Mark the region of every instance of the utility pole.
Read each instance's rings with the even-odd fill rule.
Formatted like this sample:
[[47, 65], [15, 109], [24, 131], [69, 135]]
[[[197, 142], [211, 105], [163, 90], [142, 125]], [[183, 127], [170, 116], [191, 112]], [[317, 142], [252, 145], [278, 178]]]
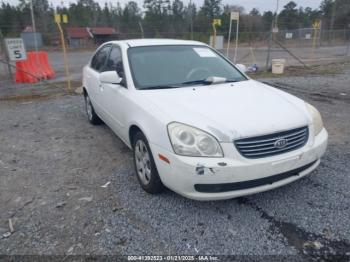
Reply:
[[[335, 21], [336, 7], [336, 1], [333, 1], [332, 4], [332, 13], [330, 25], [331, 34], [334, 36], [334, 25]], [[335, 37], [332, 37], [332, 41], [333, 39]]]
[[189, 12], [190, 10], [190, 26], [191, 36], [191, 40], [193, 40], [193, 11], [192, 6], [193, 8], [192, 4], [192, 0], [190, 0], [189, 6], [190, 4]]
[[234, 64], [236, 64], [237, 55], [238, 49], [238, 44], [239, 28], [239, 20], [238, 18], [236, 25], [236, 38], [235, 49], [234, 60]]
[[33, 0], [30, 0], [30, 5], [31, 17], [32, 27], [34, 35], [34, 39], [35, 51], [38, 52], [38, 48], [37, 37], [36, 32], [37, 34], [36, 27], [36, 26], [34, 14], [33, 4]]
[[226, 53], [226, 57], [229, 58], [229, 51], [231, 38], [232, 22], [232, 18], [230, 13], [230, 19], [229, 30], [228, 39]]
[[40, 67], [41, 65], [39, 61], [38, 47], [37, 36], [36, 26], [34, 14], [33, 1], [34, 0], [30, 0], [30, 7], [31, 17], [32, 27], [34, 35], [34, 41], [35, 51], [35, 55], [37, 67]]
[[346, 54], [348, 56], [349, 55], [350, 47], [350, 22], [348, 25], [349, 30], [348, 28], [348, 36], [347, 39], [348, 37], [348, 42]]
[[268, 71], [270, 62], [271, 53], [271, 49], [273, 37], [273, 32], [274, 28], [273, 30], [274, 23], [272, 19], [271, 31], [269, 35], [268, 49], [267, 53], [266, 64], [266, 71]]
[[276, 7], [275, 15], [273, 19], [272, 20], [271, 30], [269, 39], [268, 48], [266, 63], [266, 71], [268, 71], [270, 63], [271, 55], [271, 51], [273, 40], [273, 36], [275, 28], [277, 28], [278, 13], [279, 5], [279, 0], [277, 0]]
[[278, 25], [278, 16], [279, 4], [279, 0], [277, 0], [276, 8], [275, 23], [275, 27], [279, 26]]

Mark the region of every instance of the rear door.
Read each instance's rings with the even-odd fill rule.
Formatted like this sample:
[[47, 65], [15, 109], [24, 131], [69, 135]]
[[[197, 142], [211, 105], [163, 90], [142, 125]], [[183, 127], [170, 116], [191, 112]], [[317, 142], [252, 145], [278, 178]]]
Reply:
[[111, 48], [111, 44], [107, 44], [99, 48], [93, 57], [91, 61], [90, 65], [85, 68], [85, 82], [84, 84], [87, 89], [89, 95], [96, 112], [104, 120], [106, 120], [106, 112], [105, 107], [102, 96], [102, 92], [103, 90], [99, 78], [100, 73], [104, 71], [106, 67], [106, 61], [109, 54]]

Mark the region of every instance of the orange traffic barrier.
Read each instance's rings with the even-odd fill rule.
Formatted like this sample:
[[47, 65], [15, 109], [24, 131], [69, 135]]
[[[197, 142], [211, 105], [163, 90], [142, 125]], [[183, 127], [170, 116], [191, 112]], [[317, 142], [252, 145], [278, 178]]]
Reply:
[[28, 56], [27, 60], [30, 65], [31, 70], [30, 73], [34, 75], [38, 79], [46, 79], [45, 75], [42, 69], [42, 66], [40, 62], [39, 56], [39, 52], [28, 52], [27, 56]]
[[41, 64], [42, 64], [47, 75], [47, 78], [51, 79], [55, 77], [55, 73], [53, 69], [49, 63], [48, 56], [47, 52], [44, 52], [43, 51], [39, 52], [40, 54], [41, 60]]
[[15, 79], [16, 83], [34, 83], [38, 82], [38, 79], [34, 77], [31, 73], [27, 73], [31, 71], [31, 69], [28, 62], [27, 64], [27, 60], [23, 60], [25, 61], [17, 61], [16, 64], [16, 70]]
[[41, 52], [41, 55], [42, 63], [44, 66], [44, 67], [48, 74], [48, 78], [51, 79], [55, 77], [55, 73], [49, 62], [48, 56], [47, 52]]
[[44, 52], [41, 51], [36, 54], [37, 55], [36, 59], [40, 62], [38, 62], [40, 66], [39, 71], [40, 69], [40, 74], [46, 79], [52, 78], [50, 77], [51, 75], [50, 71], [46, 66], [46, 62], [45, 62], [43, 57]]
[[35, 83], [43, 79], [51, 79], [55, 77], [55, 73], [50, 64], [49, 64], [47, 52], [41, 51], [37, 52], [27, 52], [27, 60], [21, 61], [16, 61], [16, 68], [15, 81], [18, 83]]

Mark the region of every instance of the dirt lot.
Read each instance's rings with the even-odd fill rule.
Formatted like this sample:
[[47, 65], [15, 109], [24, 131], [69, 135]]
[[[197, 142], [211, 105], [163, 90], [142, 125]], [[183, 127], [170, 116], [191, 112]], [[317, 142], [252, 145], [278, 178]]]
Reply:
[[[340, 75], [303, 76], [262, 79], [306, 100], [319, 108], [330, 136], [328, 150], [319, 168], [309, 176], [294, 183], [272, 191], [232, 200], [215, 202], [198, 202], [186, 199], [170, 191], [157, 195], [149, 195], [139, 188], [133, 169], [131, 152], [111, 131], [107, 126], [91, 126], [86, 120], [82, 97], [77, 95], [66, 95], [52, 98], [28, 99], [16, 101], [0, 101], [0, 254], [53, 254], [58, 255], [81, 254], [100, 255], [173, 254], [276, 255], [285, 255], [294, 260], [338, 255], [340, 260], [347, 261], [350, 257], [350, 178], [350, 68], [348, 65]], [[9, 235], [9, 218], [12, 222], [14, 231]]]

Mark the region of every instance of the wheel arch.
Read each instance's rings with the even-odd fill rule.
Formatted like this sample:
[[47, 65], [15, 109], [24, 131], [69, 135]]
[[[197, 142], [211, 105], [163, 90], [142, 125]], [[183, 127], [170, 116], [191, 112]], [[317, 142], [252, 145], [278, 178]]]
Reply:
[[83, 94], [84, 96], [88, 95], [88, 94], [87, 90], [85, 86], [82, 87]]
[[135, 124], [131, 124], [129, 128], [128, 135], [129, 140], [130, 148], [133, 148], [133, 137], [137, 134], [135, 133], [141, 132], [146, 138], [148, 140], [147, 136], [143, 130], [138, 126], [140, 125]]

